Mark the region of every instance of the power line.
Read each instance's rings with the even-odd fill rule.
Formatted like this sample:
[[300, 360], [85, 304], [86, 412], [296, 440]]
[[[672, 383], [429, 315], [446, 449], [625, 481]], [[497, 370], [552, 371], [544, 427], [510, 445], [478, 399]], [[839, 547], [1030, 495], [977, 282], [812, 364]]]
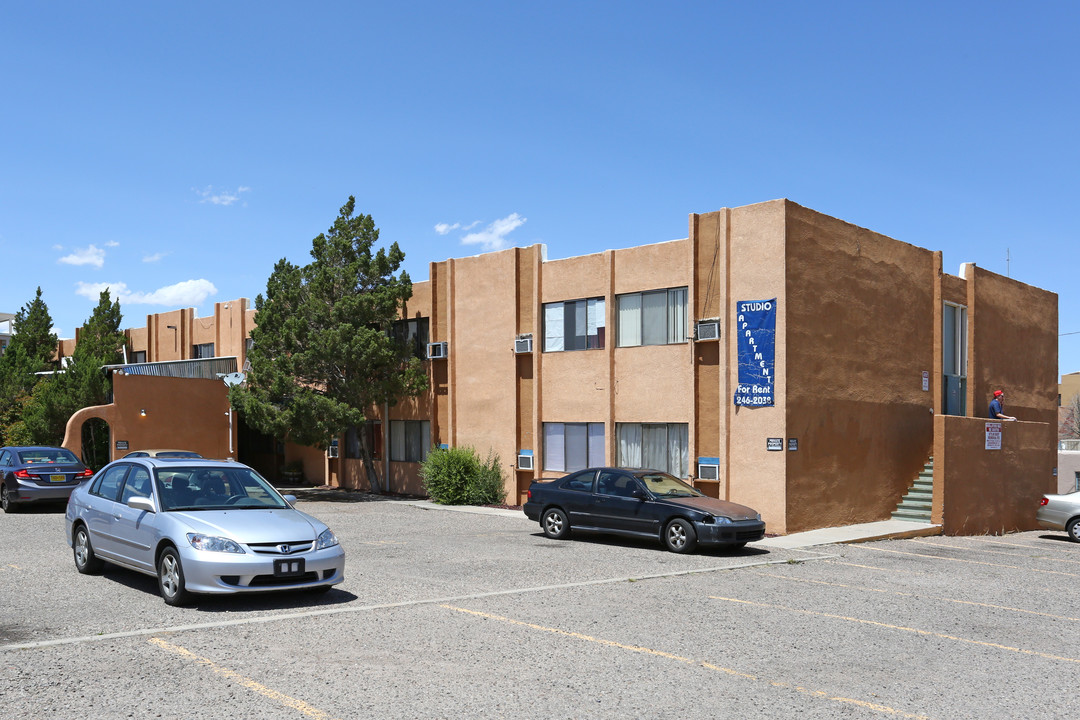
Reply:
[[1065, 336], [1072, 335], [1080, 334], [1080, 331], [1074, 331], [1076, 332], [1071, 332], [1059, 334], [1059, 337]]

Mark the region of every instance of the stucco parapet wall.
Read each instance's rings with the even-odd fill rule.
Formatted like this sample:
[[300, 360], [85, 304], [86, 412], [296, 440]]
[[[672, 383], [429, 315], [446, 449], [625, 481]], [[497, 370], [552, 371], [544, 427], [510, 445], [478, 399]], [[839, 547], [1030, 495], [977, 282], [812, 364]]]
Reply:
[[[990, 419], [940, 415], [935, 418], [934, 463], [933, 522], [942, 524], [945, 535], [993, 534], [1036, 529], [1035, 514], [1042, 494], [1056, 492], [1056, 482], [1052, 473], [1057, 461], [1057, 450], [1049, 440], [1053, 428], [1045, 423], [1017, 421], [996, 422]], [[997, 424], [1001, 427], [1000, 449], [989, 449], [987, 425]]]

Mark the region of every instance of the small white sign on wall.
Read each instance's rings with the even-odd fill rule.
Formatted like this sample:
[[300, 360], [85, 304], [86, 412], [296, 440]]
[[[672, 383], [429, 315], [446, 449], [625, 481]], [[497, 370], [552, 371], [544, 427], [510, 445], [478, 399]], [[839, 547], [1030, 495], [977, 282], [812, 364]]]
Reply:
[[985, 450], [1000, 450], [1002, 447], [1002, 423], [998, 422], [987, 422], [985, 425]]
[[922, 371], [922, 390], [925, 392], [929, 391], [929, 371]]

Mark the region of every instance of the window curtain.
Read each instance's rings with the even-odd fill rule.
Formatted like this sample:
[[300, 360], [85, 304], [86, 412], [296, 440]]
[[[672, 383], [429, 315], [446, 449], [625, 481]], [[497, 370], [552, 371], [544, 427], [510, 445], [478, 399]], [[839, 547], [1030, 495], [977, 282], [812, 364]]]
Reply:
[[668, 289], [667, 306], [667, 343], [682, 343], [687, 341], [687, 288]]
[[667, 471], [674, 476], [682, 478], [688, 477], [688, 424], [669, 424], [668, 432], [669, 453]]
[[641, 450], [642, 434], [641, 425], [634, 423], [619, 423], [616, 428], [617, 452], [618, 450], [617, 464], [624, 467], [637, 468], [642, 467], [642, 455]]
[[589, 349], [601, 349], [604, 347], [603, 340], [603, 328], [605, 324], [604, 311], [605, 313], [605, 304], [603, 299], [589, 299], [587, 302], [587, 340]]
[[544, 469], [552, 471], [564, 471], [565, 465], [564, 432], [562, 423], [544, 423], [543, 427], [544, 437]]
[[642, 302], [640, 294], [636, 293], [617, 297], [617, 334], [619, 347], [628, 347], [641, 345], [642, 341], [641, 324]]
[[564, 312], [563, 303], [549, 303], [544, 306], [544, 352], [559, 351], [564, 350]]
[[586, 469], [588, 460], [588, 435], [586, 423], [566, 423], [564, 427], [565, 457], [565, 472], [573, 472]]
[[604, 423], [588, 423], [588, 466], [591, 467], [599, 467], [605, 465]]
[[666, 470], [668, 465], [668, 438], [667, 425], [649, 424], [642, 424], [641, 441], [642, 468]]
[[406, 460], [406, 429], [404, 421], [391, 421], [390, 425], [391, 435], [391, 461], [401, 462]]

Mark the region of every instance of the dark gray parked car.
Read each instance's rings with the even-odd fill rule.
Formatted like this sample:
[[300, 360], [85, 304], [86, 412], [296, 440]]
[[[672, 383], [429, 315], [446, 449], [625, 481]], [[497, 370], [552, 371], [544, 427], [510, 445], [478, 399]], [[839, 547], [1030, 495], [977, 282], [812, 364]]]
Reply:
[[766, 526], [758, 513], [749, 507], [709, 497], [678, 479], [662, 471], [620, 468], [589, 468], [555, 480], [538, 480], [531, 483], [523, 510], [528, 518], [539, 522], [545, 535], [555, 539], [567, 538], [572, 530], [602, 532], [627, 536], [659, 539], [673, 553], [691, 552], [697, 545], [723, 545], [736, 548], [763, 538]]
[[41, 446], [10, 446], [0, 448], [0, 505], [6, 513], [17, 512], [21, 505], [44, 501], [66, 501], [73, 489], [94, 474], [72, 452], [64, 448]]

